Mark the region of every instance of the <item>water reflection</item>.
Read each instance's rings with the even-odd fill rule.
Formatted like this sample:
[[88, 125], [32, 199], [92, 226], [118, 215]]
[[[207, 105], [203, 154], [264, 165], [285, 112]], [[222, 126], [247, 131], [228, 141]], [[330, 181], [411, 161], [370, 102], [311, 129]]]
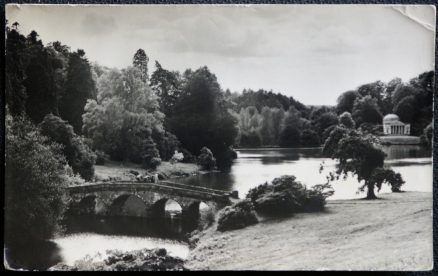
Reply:
[[431, 152], [430, 150], [425, 148], [418, 145], [393, 145], [389, 146], [385, 145], [387, 146], [382, 146], [382, 150], [387, 154], [386, 159], [387, 160], [413, 158], [420, 158], [431, 157]]
[[14, 269], [37, 270], [45, 270], [51, 266], [61, 261], [62, 261], [61, 253], [61, 249], [58, 244], [52, 241], [45, 241], [41, 242], [36, 242], [19, 247], [15, 247], [12, 249], [5, 248], [4, 255], [5, 253], [5, 258], [9, 266]]
[[64, 222], [67, 230], [67, 234], [83, 233], [90, 232], [107, 235], [141, 236], [164, 238], [180, 240], [184, 240], [184, 234], [183, 227], [180, 216], [171, 216], [169, 213], [169, 216], [161, 218], [153, 218], [131, 217], [122, 216], [118, 217], [100, 217], [91, 215], [71, 216]]

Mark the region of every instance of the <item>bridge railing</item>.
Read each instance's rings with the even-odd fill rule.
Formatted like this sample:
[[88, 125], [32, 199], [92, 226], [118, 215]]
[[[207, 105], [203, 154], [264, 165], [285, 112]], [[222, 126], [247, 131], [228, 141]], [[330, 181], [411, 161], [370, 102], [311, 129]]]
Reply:
[[118, 182], [108, 182], [92, 183], [81, 185], [68, 187], [67, 190], [71, 193], [89, 192], [100, 191], [107, 190], [105, 191], [120, 190], [151, 191], [157, 192], [161, 191], [169, 193], [176, 193], [182, 196], [188, 196], [197, 198], [201, 198], [207, 200], [224, 201], [228, 201], [230, 196], [226, 191], [221, 191], [219, 190], [207, 191], [194, 188], [191, 188], [195, 186], [185, 185], [180, 187], [173, 185], [166, 185], [166, 183], [147, 183], [131, 182], [122, 181]]
[[209, 192], [222, 194], [229, 195], [233, 193], [233, 192], [222, 190], [215, 189], [199, 186], [190, 185], [176, 182], [170, 181], [160, 181], [157, 183], [164, 183], [171, 186], [186, 188], [191, 189], [195, 189], [197, 190]]

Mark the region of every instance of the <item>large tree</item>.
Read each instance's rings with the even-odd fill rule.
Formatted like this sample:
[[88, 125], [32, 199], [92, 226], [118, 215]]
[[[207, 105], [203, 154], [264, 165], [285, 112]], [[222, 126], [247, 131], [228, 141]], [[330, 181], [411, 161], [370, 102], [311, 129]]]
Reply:
[[5, 50], [5, 89], [6, 95], [5, 99], [11, 113], [11, 114], [16, 115], [23, 114], [25, 111], [25, 107], [27, 96], [26, 89], [24, 85], [24, 81], [26, 77], [25, 69], [27, 65], [26, 50], [26, 38], [18, 32], [18, 23], [14, 23], [12, 28], [7, 27], [6, 32], [7, 36]]
[[357, 99], [354, 104], [352, 116], [357, 125], [359, 126], [363, 123], [380, 124], [382, 123], [382, 115], [380, 111], [379, 107], [377, 103], [377, 100], [368, 95], [360, 99]]
[[347, 112], [351, 113], [353, 109], [354, 103], [356, 99], [361, 97], [361, 96], [358, 92], [353, 90], [354, 91], [348, 91], [343, 93], [338, 97], [337, 102], [336, 110], [338, 114], [342, 114], [343, 112]]
[[181, 94], [181, 81], [180, 77], [179, 72], [175, 71], [171, 72], [163, 68], [157, 60], [155, 66], [156, 68], [151, 77], [150, 81], [150, 85], [153, 92], [157, 95], [161, 111], [168, 117], [174, 116], [173, 110], [175, 104]]
[[145, 84], [148, 80], [148, 65], [149, 59], [148, 57], [143, 49], [138, 49], [133, 58], [133, 66], [137, 68], [141, 73], [141, 79]]
[[5, 243], [7, 247], [31, 246], [31, 242], [42, 241], [51, 238], [56, 230], [65, 205], [64, 189], [70, 183], [66, 161], [61, 153], [61, 149], [59, 145], [52, 142], [42, 135], [38, 129], [26, 119], [20, 116], [13, 117], [8, 114], [6, 118], [5, 177]]
[[88, 181], [92, 180], [94, 173], [94, 166], [96, 158], [95, 154], [90, 149], [83, 139], [83, 138], [75, 134], [73, 127], [59, 117], [49, 113], [39, 125], [42, 134], [48, 137], [53, 141], [63, 146], [62, 152], [66, 158], [67, 162], [72, 168], [74, 173], [78, 173], [82, 178]]
[[158, 103], [157, 98], [146, 83], [142, 81], [142, 74], [140, 70], [134, 67], [128, 67], [127, 69], [119, 70], [114, 69], [106, 73], [99, 79], [97, 100], [89, 100], [85, 107], [85, 112], [83, 116], [83, 131], [85, 135], [92, 139], [94, 148], [108, 153], [113, 159], [122, 160], [130, 160], [134, 162], [140, 162], [145, 161], [146, 152], [150, 152], [150, 142], [148, 142], [153, 132], [163, 132], [163, 122], [164, 116], [158, 109]]
[[230, 114], [226, 108], [224, 96], [215, 75], [211, 73], [207, 67], [203, 67], [193, 72], [186, 71], [184, 85], [181, 96], [175, 105], [174, 114], [169, 120], [169, 125], [171, 132], [175, 134], [181, 142], [183, 147], [187, 149], [194, 154], [199, 154], [201, 148], [205, 146], [212, 150], [220, 166], [226, 163], [225, 156], [230, 146], [234, 144], [234, 141], [237, 135], [237, 123], [234, 117]]
[[367, 188], [367, 199], [376, 199], [375, 188], [380, 190], [383, 183], [387, 183], [391, 185], [393, 191], [397, 193], [404, 182], [400, 174], [396, 174], [393, 170], [384, 168], [385, 153], [379, 147], [379, 143], [377, 137], [370, 134], [365, 133], [352, 129], [348, 129], [342, 126], [337, 126], [330, 134], [324, 145], [323, 151], [324, 155], [333, 159], [337, 160], [335, 173], [331, 172], [329, 180], [339, 179], [342, 176], [347, 177], [350, 173], [354, 175], [359, 182], [363, 182], [359, 189], [363, 191]]
[[58, 104], [60, 93], [60, 88], [58, 85], [56, 70], [60, 68], [62, 63], [58, 59], [57, 55], [49, 49], [45, 48], [37, 33], [33, 30], [28, 36], [26, 40], [27, 49], [26, 54], [28, 57], [28, 64], [25, 70], [26, 77], [23, 83], [26, 89], [27, 96], [26, 107], [26, 112], [30, 119], [35, 123], [41, 122], [45, 115], [51, 113], [58, 115]]
[[84, 112], [85, 105], [88, 99], [92, 99], [96, 97], [96, 91], [95, 84], [93, 79], [90, 65], [88, 61], [85, 57], [85, 51], [80, 50], [69, 54], [68, 65], [65, 84], [64, 91], [59, 104], [59, 112], [61, 117], [72, 125], [76, 133], [81, 133], [82, 129], [82, 115]]

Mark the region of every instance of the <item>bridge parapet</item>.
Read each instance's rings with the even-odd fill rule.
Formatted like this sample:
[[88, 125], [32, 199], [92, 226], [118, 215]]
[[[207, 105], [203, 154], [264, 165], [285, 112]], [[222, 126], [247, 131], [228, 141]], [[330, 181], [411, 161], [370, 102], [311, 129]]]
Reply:
[[151, 213], [158, 213], [163, 214], [165, 202], [169, 199], [176, 201], [181, 206], [183, 213], [193, 213], [195, 209], [199, 211], [199, 205], [202, 201], [215, 210], [218, 210], [232, 203], [232, 199], [236, 197], [234, 193], [226, 191], [207, 188], [198, 186], [194, 186], [166, 181], [155, 183], [146, 183], [130, 181], [118, 181], [116, 182], [104, 182], [90, 183], [66, 188], [75, 206], [79, 206], [82, 201], [90, 197], [94, 198], [94, 207], [88, 207], [88, 211], [94, 208], [95, 214], [106, 215], [110, 215], [114, 209], [115, 203], [118, 207], [130, 196], [134, 196], [141, 199], [145, 205], [144, 209]]
[[169, 194], [197, 199], [201, 200], [218, 201], [220, 202], [229, 201], [230, 193], [226, 191], [217, 190], [183, 184], [168, 182], [148, 183], [130, 182], [125, 181], [123, 182], [104, 182], [67, 187], [67, 191], [71, 194], [88, 193], [106, 191], [123, 191], [130, 192], [151, 191], [165, 194]]

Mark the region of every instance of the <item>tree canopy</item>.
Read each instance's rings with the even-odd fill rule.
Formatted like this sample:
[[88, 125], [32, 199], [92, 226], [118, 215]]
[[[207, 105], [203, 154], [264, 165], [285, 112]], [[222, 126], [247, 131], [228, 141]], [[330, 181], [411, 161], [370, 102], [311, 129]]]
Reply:
[[367, 199], [376, 199], [374, 191], [376, 186], [379, 191], [383, 183], [389, 183], [392, 187], [393, 191], [399, 191], [402, 184], [404, 183], [400, 175], [395, 173], [390, 169], [384, 168], [385, 153], [378, 147], [379, 143], [377, 137], [371, 134], [352, 129], [348, 129], [343, 126], [337, 126], [330, 134], [324, 145], [323, 150], [324, 155], [337, 160], [336, 169], [329, 180], [337, 179], [341, 176], [348, 176], [349, 172], [355, 176], [359, 182], [364, 181], [364, 184], [359, 188], [362, 192], [366, 187], [367, 191]]

